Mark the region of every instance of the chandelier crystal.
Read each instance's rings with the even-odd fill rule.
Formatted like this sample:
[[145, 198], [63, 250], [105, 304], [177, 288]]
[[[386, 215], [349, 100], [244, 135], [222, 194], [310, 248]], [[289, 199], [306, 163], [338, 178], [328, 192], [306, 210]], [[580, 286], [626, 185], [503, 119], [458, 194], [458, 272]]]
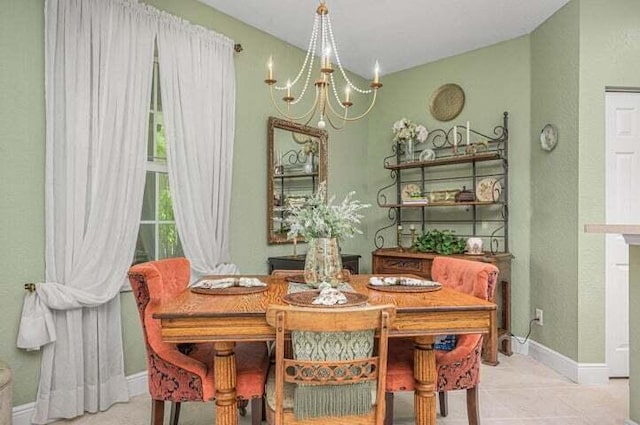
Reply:
[[[293, 80], [288, 79], [285, 85], [278, 86], [273, 72], [274, 66], [273, 57], [269, 58], [267, 65], [267, 78], [265, 82], [270, 88], [271, 99], [278, 112], [289, 120], [302, 122], [306, 125], [319, 113], [318, 127], [322, 129], [326, 127], [327, 120], [333, 129], [342, 129], [347, 122], [359, 120], [368, 114], [372, 109], [375, 103], [378, 89], [382, 87], [379, 78], [379, 68], [377, 60], [374, 69], [374, 78], [367, 89], [359, 88], [350, 80], [342, 66], [335, 41], [327, 7], [324, 0], [320, 0], [320, 4], [317, 9], [307, 52], [302, 66]], [[314, 67], [314, 62], [319, 58], [317, 77], [313, 84], [315, 88], [315, 98], [308, 109], [296, 115], [293, 111], [304, 97], [308, 90]], [[360, 115], [353, 117], [348, 117], [349, 109], [353, 106], [352, 97], [352, 91], [371, 98], [370, 103], [366, 110]], [[337, 89], [338, 77], [343, 80], [344, 90], [344, 96], [341, 100]], [[284, 102], [283, 109], [276, 100], [276, 91], [287, 93], [280, 99]], [[339, 76], [334, 77], [334, 62], [337, 66]], [[301, 86], [300, 90], [295, 89]]]

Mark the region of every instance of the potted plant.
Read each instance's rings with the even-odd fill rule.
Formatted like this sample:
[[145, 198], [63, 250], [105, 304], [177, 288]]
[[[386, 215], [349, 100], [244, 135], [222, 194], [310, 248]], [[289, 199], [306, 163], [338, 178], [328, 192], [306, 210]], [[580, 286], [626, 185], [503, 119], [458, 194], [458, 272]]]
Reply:
[[416, 239], [414, 247], [417, 251], [424, 252], [433, 252], [444, 255], [463, 253], [466, 247], [466, 239], [455, 235], [455, 231], [451, 230], [430, 230], [418, 237]]

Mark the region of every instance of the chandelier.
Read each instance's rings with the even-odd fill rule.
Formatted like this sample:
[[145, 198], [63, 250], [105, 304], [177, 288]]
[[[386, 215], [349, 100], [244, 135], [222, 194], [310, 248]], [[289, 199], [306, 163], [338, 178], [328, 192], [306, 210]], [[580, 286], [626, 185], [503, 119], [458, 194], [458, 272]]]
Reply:
[[[335, 41], [327, 8], [324, 0], [320, 0], [320, 4], [317, 9], [309, 44], [303, 64], [293, 80], [288, 79], [285, 85], [278, 86], [273, 71], [274, 66], [273, 57], [269, 58], [267, 65], [267, 78], [265, 82], [270, 88], [271, 99], [275, 107], [280, 114], [290, 120], [303, 122], [306, 126], [318, 112], [320, 116], [316, 126], [321, 129], [325, 128], [327, 120], [333, 129], [342, 129], [347, 122], [359, 120], [368, 114], [372, 109], [375, 103], [378, 89], [382, 87], [379, 78], [379, 68], [377, 60], [374, 71], [374, 78], [367, 89], [359, 88], [350, 80], [342, 66]], [[305, 102], [296, 108], [307, 92], [316, 58], [319, 58], [319, 72], [315, 74], [317, 79], [313, 83], [315, 87], [315, 98], [306, 111], [298, 111], [297, 115], [293, 113], [294, 109], [302, 108]], [[369, 106], [361, 115], [349, 117], [349, 109], [353, 106], [352, 97], [352, 91], [371, 98]], [[339, 97], [337, 86], [338, 77], [334, 77], [334, 62], [344, 85], [344, 98]], [[276, 100], [275, 90], [286, 93], [282, 100], [285, 108], [281, 108]], [[300, 90], [296, 92], [296, 87], [302, 86]]]

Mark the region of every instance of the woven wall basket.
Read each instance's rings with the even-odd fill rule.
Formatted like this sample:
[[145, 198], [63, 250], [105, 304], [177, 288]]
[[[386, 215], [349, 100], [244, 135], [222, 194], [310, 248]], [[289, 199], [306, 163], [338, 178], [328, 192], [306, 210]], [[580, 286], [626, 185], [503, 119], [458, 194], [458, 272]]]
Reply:
[[463, 109], [465, 101], [465, 96], [464, 92], [460, 86], [456, 84], [450, 83], [442, 86], [437, 89], [432, 96], [430, 102], [430, 111], [433, 117], [440, 121], [449, 121], [457, 117]]

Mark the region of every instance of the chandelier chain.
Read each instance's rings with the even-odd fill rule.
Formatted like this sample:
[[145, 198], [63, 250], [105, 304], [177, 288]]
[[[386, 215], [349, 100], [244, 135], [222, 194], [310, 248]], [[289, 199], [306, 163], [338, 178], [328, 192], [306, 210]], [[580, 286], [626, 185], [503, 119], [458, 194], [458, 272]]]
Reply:
[[[306, 83], [305, 84], [305, 88], [308, 83], [310, 71], [313, 65], [315, 46], [317, 39], [316, 34], [317, 36], [319, 17], [317, 14], [314, 19], [314, 23], [312, 31], [306, 56], [302, 66], [298, 74], [294, 80], [290, 84], [292, 87], [296, 84], [303, 73], [309, 60], [309, 57], [311, 57], [311, 62], [309, 65], [309, 70]], [[280, 91], [288, 89], [287, 85], [283, 86], [275, 86], [275, 89]]]
[[372, 91], [372, 89], [363, 90], [356, 86], [348, 77], [342, 66], [339, 56], [334, 37], [330, 20], [329, 15], [325, 15], [328, 22], [329, 35], [334, 51], [336, 59], [337, 64], [343, 77], [350, 87], [356, 91], [362, 94], [370, 94]]

